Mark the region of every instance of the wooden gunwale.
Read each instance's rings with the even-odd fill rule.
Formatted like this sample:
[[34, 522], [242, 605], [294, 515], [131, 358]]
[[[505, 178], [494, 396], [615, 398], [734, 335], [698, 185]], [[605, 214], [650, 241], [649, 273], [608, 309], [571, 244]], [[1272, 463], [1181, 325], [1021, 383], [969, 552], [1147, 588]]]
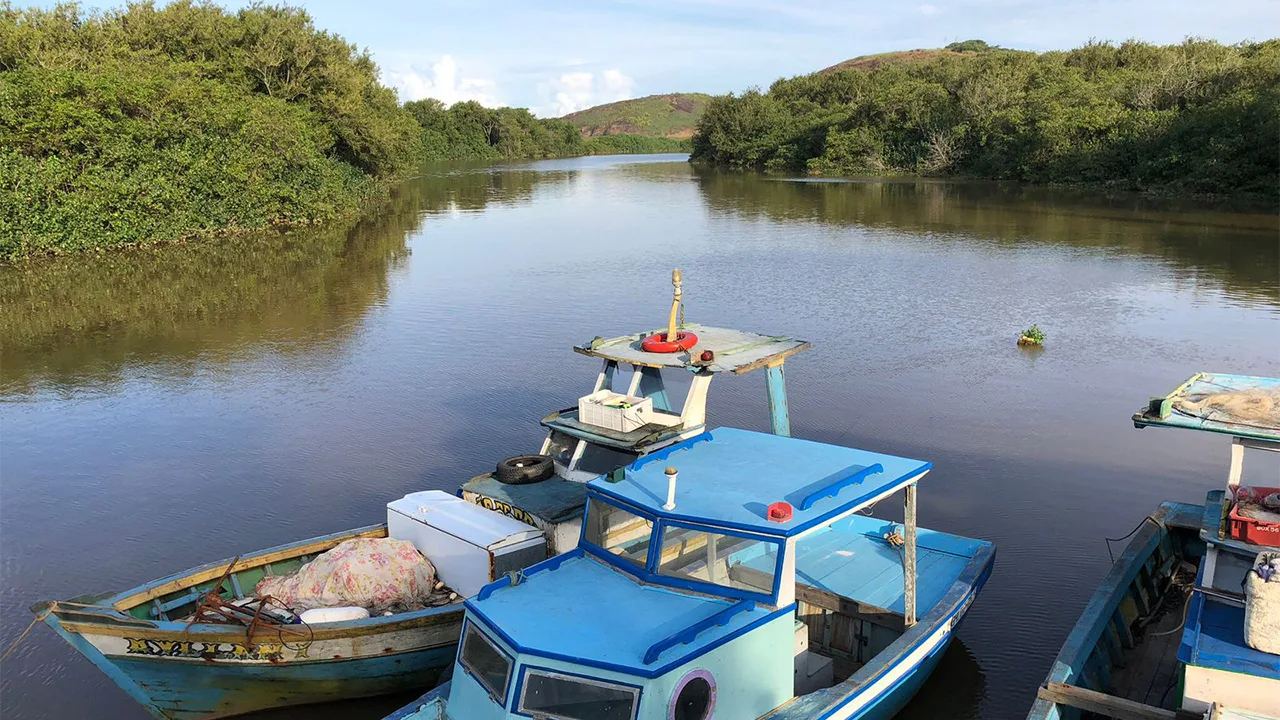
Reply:
[[225, 559], [191, 569], [174, 576], [141, 586], [112, 598], [110, 605], [119, 611], [124, 612], [146, 602], [201, 583], [216, 579], [227, 573], [228, 567], [235, 562], [235, 573], [287, 559], [328, 550], [348, 539], [372, 537], [386, 537], [386, 524], [378, 524], [271, 548], [234, 559]]
[[[69, 632], [90, 635], [117, 637], [132, 637], [159, 640], [215, 642], [235, 643], [245, 641], [247, 628], [203, 623], [189, 626], [183, 622], [156, 622], [154, 628], [108, 623], [81, 622], [67, 620], [58, 612], [60, 624]], [[362, 637], [460, 622], [465, 607], [459, 603], [386, 617], [379, 617], [344, 623], [326, 623], [322, 625], [312, 625], [306, 635], [306, 641]], [[272, 629], [268, 626], [258, 632], [264, 638], [274, 637]]]

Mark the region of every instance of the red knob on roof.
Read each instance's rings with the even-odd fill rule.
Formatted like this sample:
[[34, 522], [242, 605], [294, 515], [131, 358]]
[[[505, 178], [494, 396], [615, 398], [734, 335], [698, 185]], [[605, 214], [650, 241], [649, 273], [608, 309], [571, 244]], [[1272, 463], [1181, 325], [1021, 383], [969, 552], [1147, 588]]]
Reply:
[[768, 520], [772, 522], [784, 523], [792, 520], [793, 508], [788, 502], [780, 501], [768, 505], [767, 516]]

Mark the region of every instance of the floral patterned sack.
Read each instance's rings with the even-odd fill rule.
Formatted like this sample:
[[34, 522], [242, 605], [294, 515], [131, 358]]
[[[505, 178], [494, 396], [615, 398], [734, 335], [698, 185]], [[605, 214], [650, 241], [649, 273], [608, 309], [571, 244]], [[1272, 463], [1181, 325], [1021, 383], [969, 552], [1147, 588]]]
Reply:
[[288, 575], [266, 577], [256, 585], [256, 596], [271, 595], [297, 612], [315, 608], [357, 606], [369, 609], [372, 614], [378, 614], [388, 609], [411, 610], [425, 608], [435, 582], [435, 569], [410, 541], [387, 538], [357, 538], [345, 541]]

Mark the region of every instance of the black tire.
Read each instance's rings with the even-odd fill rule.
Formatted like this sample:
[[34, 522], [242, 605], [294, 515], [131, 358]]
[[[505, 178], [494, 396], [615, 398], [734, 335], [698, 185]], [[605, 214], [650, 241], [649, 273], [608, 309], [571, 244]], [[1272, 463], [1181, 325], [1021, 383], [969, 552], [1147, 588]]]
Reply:
[[542, 481], [550, 477], [555, 472], [552, 457], [545, 455], [523, 455], [506, 459], [498, 463], [496, 467], [496, 475], [498, 480], [505, 484], [530, 484]]

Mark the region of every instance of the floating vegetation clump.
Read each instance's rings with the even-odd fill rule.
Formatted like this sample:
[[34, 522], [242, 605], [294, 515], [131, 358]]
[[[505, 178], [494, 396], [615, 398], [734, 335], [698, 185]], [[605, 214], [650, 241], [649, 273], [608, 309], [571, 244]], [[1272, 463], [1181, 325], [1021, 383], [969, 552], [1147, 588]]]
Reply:
[[1043, 346], [1046, 335], [1038, 326], [1038, 324], [1033, 324], [1031, 327], [1021, 332], [1017, 341], [1018, 345], [1023, 346]]

